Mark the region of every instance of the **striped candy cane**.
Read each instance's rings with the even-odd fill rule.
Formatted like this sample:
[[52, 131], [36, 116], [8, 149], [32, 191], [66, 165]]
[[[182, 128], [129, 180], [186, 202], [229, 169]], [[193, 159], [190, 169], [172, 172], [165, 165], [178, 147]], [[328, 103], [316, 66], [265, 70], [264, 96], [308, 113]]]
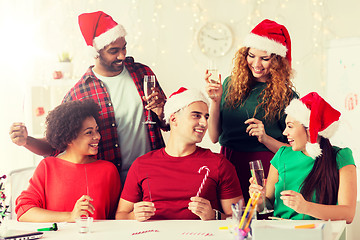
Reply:
[[204, 167], [201, 167], [198, 171], [199, 174], [204, 168], [206, 171], [206, 172], [202, 182], [199, 188], [196, 196], [198, 197], [200, 194], [206, 181], [210, 171], [208, 167], [206, 166], [202, 166]]

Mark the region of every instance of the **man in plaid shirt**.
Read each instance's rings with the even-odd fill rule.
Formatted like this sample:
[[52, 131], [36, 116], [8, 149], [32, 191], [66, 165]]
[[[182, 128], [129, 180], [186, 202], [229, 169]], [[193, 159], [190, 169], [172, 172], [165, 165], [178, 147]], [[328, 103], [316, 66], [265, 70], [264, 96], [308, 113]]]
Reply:
[[[122, 25], [118, 24], [108, 15], [103, 12], [99, 11], [91, 13], [84, 13], [79, 16], [79, 23], [81, 31], [87, 44], [93, 51], [95, 58], [95, 65], [90, 67], [84, 75], [64, 97], [63, 102], [92, 98], [101, 108], [99, 128], [100, 128], [101, 140], [99, 144], [98, 159], [108, 160], [114, 163], [118, 168], [123, 185], [128, 169], [136, 158], [150, 151], [164, 147], [164, 143], [160, 129], [169, 130], [163, 119], [163, 108], [166, 98], [157, 81], [153, 93], [146, 99], [143, 89], [143, 79], [145, 75], [155, 75], [150, 68], [140, 63], [136, 63], [132, 57], [126, 57], [126, 42], [125, 38], [126, 32]], [[13, 142], [27, 148], [37, 154], [45, 156], [59, 154], [43, 139], [36, 139], [27, 135], [26, 127], [21, 123], [14, 123], [11, 128], [10, 135]], [[151, 119], [157, 124], [143, 124], [148, 113], [150, 109]]]

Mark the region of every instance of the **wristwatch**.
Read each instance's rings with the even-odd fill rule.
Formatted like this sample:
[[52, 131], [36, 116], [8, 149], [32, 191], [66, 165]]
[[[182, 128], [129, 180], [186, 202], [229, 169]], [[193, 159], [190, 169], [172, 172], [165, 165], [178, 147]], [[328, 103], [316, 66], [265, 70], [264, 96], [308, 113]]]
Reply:
[[221, 212], [216, 209], [212, 209], [215, 211], [215, 220], [221, 220]]

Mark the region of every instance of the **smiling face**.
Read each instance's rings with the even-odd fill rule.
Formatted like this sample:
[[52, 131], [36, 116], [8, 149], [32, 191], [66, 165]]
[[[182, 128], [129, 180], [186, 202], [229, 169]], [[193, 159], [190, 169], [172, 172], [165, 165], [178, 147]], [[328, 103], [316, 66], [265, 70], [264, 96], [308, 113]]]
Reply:
[[101, 49], [99, 53], [99, 57], [96, 59], [96, 63], [94, 69], [95, 71], [101, 75], [108, 77], [116, 76], [122, 72], [124, 65], [124, 61], [126, 57], [126, 51], [127, 53], [126, 47], [127, 43], [124, 37], [118, 39], [112, 43], [108, 45], [103, 49]]
[[306, 144], [308, 140], [308, 132], [304, 126], [298, 121], [295, 120], [295, 119], [288, 115], [286, 118], [285, 123], [286, 121], [286, 127], [283, 133], [288, 139], [288, 141], [294, 151], [301, 151], [307, 155], [306, 148]]
[[92, 117], [88, 117], [83, 121], [81, 129], [76, 138], [68, 145], [68, 149], [66, 150], [70, 150], [84, 156], [91, 155], [96, 155], [98, 152], [98, 145], [101, 137], [98, 126], [94, 118]]
[[265, 81], [269, 78], [270, 66], [271, 54], [269, 54], [265, 51], [258, 50], [254, 48], [250, 48], [248, 52], [247, 59], [248, 66], [256, 80], [256, 81], [261, 82], [267, 82]]
[[176, 131], [176, 135], [187, 144], [193, 144], [201, 142], [205, 134], [208, 127], [208, 120], [209, 116], [207, 103], [202, 102], [198, 101], [192, 103], [183, 109], [173, 115], [172, 116], [170, 121], [173, 120], [171, 124], [173, 125], [172, 128], [173, 131]]

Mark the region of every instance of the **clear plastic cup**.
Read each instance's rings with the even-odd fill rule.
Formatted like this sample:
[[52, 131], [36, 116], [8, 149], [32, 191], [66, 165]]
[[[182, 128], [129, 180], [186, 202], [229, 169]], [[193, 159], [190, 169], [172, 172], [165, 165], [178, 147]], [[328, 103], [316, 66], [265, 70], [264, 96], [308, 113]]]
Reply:
[[76, 223], [78, 226], [78, 232], [81, 234], [86, 234], [90, 232], [90, 228], [93, 221], [93, 219], [92, 217], [82, 216], [76, 219]]

